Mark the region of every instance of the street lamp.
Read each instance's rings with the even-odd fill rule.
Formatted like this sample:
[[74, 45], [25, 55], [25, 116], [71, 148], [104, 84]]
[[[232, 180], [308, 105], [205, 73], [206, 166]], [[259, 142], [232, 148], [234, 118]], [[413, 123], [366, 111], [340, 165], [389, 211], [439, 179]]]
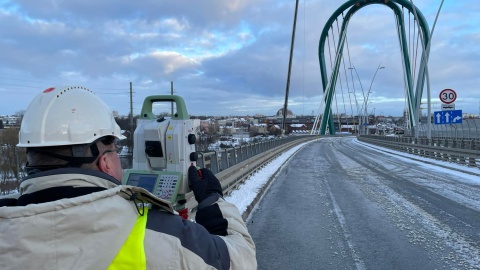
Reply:
[[[362, 94], [364, 98], [365, 101], [365, 95], [362, 83], [361, 82], [359, 75], [354, 65], [352, 65], [352, 67], [347, 68], [350, 70], [354, 70], [357, 76], [362, 92]], [[353, 75], [352, 76], [353, 78]]]
[[362, 107], [363, 111], [364, 124], [366, 124], [368, 120], [368, 101], [372, 86], [377, 74], [380, 69], [385, 69], [385, 67], [380, 65], [382, 64], [380, 63], [377, 68], [375, 72], [368, 90], [366, 94], [361, 83], [361, 81], [355, 66], [350, 67], [347, 69], [354, 70], [356, 74], [360, 84], [362, 91], [363, 96], [364, 98], [364, 102]]
[[[357, 119], [360, 117], [358, 117], [359, 115], [359, 110], [360, 110], [358, 101], [356, 96], [355, 89], [355, 87], [353, 92], [350, 91], [347, 93], [355, 95], [354, 96], [355, 102], [357, 114]], [[355, 115], [353, 115], [353, 107], [352, 109], [352, 119], [354, 128], [355, 130], [355, 124], [356, 126], [355, 119]], [[356, 132], [357, 134], [359, 133], [357, 132]]]
[[376, 122], [376, 117], [375, 112], [376, 108], [374, 106], [373, 110], [373, 114], [374, 124], [376, 124], [377, 120]]
[[362, 92], [362, 94], [365, 101], [365, 96], [362, 83], [361, 82], [360, 78], [356, 69], [354, 65], [352, 65], [352, 67], [347, 68], [351, 71], [353, 90], [354, 88], [354, 92], [353, 92], [356, 104], [357, 111], [357, 115], [359, 119], [358, 131], [358, 135], [360, 135], [361, 128], [362, 124], [363, 117], [360, 117], [360, 113], [362, 110], [363, 104], [360, 108], [356, 97], [355, 87], [352, 70], [354, 70], [357, 76]]
[[375, 72], [373, 77], [369, 88], [367, 94], [366, 100], [365, 102], [366, 106], [365, 109], [367, 113], [367, 107], [369, 96], [370, 95], [372, 86], [374, 81], [377, 74], [380, 69], [385, 69], [385, 67], [380, 65], [382, 64], [380, 63]]

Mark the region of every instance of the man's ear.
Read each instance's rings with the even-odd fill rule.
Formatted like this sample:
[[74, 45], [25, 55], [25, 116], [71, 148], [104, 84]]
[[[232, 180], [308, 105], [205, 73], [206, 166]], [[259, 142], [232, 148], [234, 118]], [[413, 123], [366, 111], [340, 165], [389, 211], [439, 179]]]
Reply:
[[98, 164], [99, 170], [105, 173], [110, 174], [111, 169], [112, 167], [110, 161], [107, 156], [109, 155], [101, 155], [98, 161]]

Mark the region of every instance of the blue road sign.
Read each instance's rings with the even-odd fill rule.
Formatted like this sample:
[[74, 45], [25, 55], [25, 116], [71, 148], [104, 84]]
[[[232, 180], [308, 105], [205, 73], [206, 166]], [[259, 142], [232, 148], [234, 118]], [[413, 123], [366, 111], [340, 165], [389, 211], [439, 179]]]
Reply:
[[434, 124], [461, 124], [462, 122], [462, 110], [443, 110], [445, 111], [440, 111], [434, 112]]

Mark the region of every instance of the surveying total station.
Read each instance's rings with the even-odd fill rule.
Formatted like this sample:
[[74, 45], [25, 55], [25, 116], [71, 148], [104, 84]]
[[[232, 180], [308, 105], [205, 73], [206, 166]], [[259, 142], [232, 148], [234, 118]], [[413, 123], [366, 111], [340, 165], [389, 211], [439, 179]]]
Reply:
[[[156, 95], [147, 97], [144, 101], [141, 112], [134, 135], [134, 145], [132, 169], [125, 170], [122, 179], [122, 184], [142, 187], [158, 197], [171, 202], [176, 210], [184, 210], [186, 201], [185, 194], [189, 192], [188, 181], [188, 167], [195, 164], [198, 156], [195, 150], [195, 144], [196, 140], [194, 122], [189, 117], [183, 98], [176, 95]], [[176, 106], [176, 113], [169, 118], [162, 117], [158, 118], [153, 112], [153, 104], [160, 102], [173, 102]]]

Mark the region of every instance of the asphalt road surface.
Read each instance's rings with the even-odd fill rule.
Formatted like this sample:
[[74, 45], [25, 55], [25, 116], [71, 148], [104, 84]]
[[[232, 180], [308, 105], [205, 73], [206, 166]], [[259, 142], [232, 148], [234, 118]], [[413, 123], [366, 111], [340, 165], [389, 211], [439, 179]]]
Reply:
[[326, 138], [310, 144], [298, 151], [281, 170], [248, 222], [248, 227], [257, 247], [258, 269], [480, 269], [480, 185], [458, 173], [439, 172], [384, 152], [374, 150], [350, 138]]

